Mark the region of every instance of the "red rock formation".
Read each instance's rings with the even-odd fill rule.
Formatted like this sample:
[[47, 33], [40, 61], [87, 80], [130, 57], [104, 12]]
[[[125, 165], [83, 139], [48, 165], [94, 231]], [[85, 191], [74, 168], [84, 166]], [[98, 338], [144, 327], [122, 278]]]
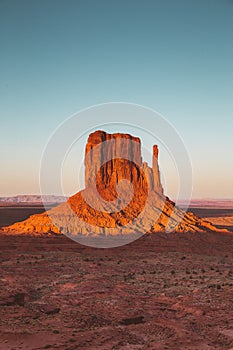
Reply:
[[142, 164], [140, 139], [127, 134], [108, 134], [103, 131], [98, 131], [90, 134], [86, 147], [85, 158], [85, 187], [96, 186], [101, 194], [106, 189], [111, 190], [112, 193], [119, 182], [123, 179], [129, 180], [133, 185], [137, 185], [141, 177], [140, 170]]
[[157, 145], [154, 145], [153, 150], [153, 165], [152, 170], [146, 163], [142, 163], [141, 148], [141, 142], [138, 137], [134, 137], [128, 134], [122, 134], [118, 133], [114, 134], [108, 134], [103, 131], [97, 131], [91, 134], [90, 134], [87, 142], [85, 156], [85, 185], [87, 189], [90, 186], [96, 186], [101, 194], [104, 195], [105, 188], [109, 190], [112, 194], [116, 186], [123, 178], [131, 182], [135, 189], [148, 187], [160, 193], [163, 193], [158, 165], [158, 149]]
[[163, 193], [158, 163], [158, 145], [153, 146], [152, 168], [142, 161], [140, 139], [127, 134], [109, 134], [103, 131], [96, 131], [88, 137], [85, 154], [85, 189], [71, 197], [64, 203], [50, 210], [46, 213], [35, 215], [24, 221], [5, 228], [5, 232], [40, 233], [65, 233], [74, 235], [79, 234], [87, 236], [130, 234], [134, 234], [170, 230], [180, 232], [193, 231], [218, 231], [211, 224], [200, 219], [191, 213], [186, 213], [174, 205]]
[[153, 147], [153, 155], [152, 166], [153, 174], [154, 190], [161, 194], [163, 194], [163, 190], [160, 177], [160, 174], [158, 162], [158, 156], [159, 152], [158, 147], [159, 146], [155, 145]]

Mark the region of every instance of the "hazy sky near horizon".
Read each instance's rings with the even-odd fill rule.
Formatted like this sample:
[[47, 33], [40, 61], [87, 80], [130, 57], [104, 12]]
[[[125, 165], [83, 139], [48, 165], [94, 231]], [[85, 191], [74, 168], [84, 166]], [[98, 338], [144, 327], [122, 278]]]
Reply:
[[[233, 0], [117, 0], [81, 0], [0, 0], [0, 113], [1, 117], [0, 158], [1, 165], [0, 176], [0, 196], [9, 195], [39, 193], [39, 169], [42, 152], [48, 139], [58, 125], [71, 115], [82, 109], [92, 105], [114, 101], [123, 101], [147, 106], [159, 112], [172, 123], [183, 139], [191, 158], [193, 169], [193, 198], [233, 198], [233, 164], [232, 160], [233, 140]], [[172, 176], [166, 173], [170, 185], [168, 194], [172, 196]]]

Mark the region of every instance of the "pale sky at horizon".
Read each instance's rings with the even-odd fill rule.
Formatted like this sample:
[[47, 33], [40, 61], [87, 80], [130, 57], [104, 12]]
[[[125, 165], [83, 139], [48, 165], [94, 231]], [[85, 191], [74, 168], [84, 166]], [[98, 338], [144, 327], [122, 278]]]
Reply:
[[[48, 139], [55, 129], [71, 115], [82, 109], [96, 104], [121, 101], [144, 105], [161, 113], [176, 129], [182, 138], [191, 158], [193, 173], [193, 198], [233, 198], [233, 187], [232, 183], [233, 167], [232, 157], [233, 143], [233, 0], [121, 0], [117, 1], [95, 0], [43, 0], [39, 1], [21, 0], [0, 0], [0, 101], [1, 129], [0, 145], [1, 149], [0, 196], [39, 193], [39, 170], [42, 153]], [[173, 196], [173, 183], [172, 172], [166, 176], [169, 183], [167, 195]], [[170, 169], [168, 164], [164, 164], [164, 169]], [[84, 152], [85, 141], [80, 152]]]

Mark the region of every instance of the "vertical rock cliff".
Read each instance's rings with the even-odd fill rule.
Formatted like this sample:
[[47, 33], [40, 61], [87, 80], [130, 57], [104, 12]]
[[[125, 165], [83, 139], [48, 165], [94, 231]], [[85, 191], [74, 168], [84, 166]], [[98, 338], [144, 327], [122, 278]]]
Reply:
[[146, 191], [148, 187], [152, 190], [154, 190], [161, 194], [163, 193], [158, 163], [158, 148], [156, 144], [153, 148], [153, 165], [151, 169], [146, 162], [142, 162], [141, 149], [141, 142], [139, 138], [126, 134], [117, 133], [113, 134], [109, 134], [103, 131], [97, 131], [89, 135], [86, 147], [85, 156], [85, 187], [96, 186], [99, 192], [103, 194], [103, 191], [114, 192], [118, 183], [124, 179], [130, 181], [134, 189]]

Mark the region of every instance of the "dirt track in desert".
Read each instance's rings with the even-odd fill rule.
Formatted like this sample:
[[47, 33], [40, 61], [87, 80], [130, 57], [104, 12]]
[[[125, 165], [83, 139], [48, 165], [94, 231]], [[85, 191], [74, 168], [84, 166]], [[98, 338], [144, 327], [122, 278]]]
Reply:
[[229, 234], [209, 233], [198, 233], [194, 234], [155, 234], [144, 237], [126, 246], [112, 249], [95, 249], [82, 246], [64, 237], [36, 237], [2, 235], [0, 239], [0, 350], [27, 350], [55, 349], [68, 350], [83, 349], [90, 350], [167, 349], [188, 350], [233, 349], [233, 236]]

